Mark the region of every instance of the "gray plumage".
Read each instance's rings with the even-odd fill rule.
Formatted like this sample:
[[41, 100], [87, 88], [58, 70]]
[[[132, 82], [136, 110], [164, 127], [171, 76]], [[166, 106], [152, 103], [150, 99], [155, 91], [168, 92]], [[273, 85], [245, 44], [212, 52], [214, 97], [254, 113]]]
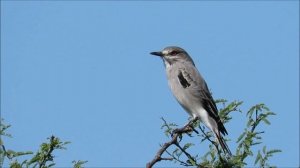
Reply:
[[192, 59], [185, 50], [179, 47], [171, 46], [165, 48], [159, 52], [151, 52], [152, 55], [160, 56], [163, 60], [166, 70], [168, 81], [169, 86], [173, 94], [181, 106], [194, 118], [198, 117], [214, 134], [222, 148], [225, 153], [231, 154], [231, 153], [221, 134], [226, 135], [227, 131], [224, 126], [218, 115], [218, 110], [205, 81], [197, 69]]

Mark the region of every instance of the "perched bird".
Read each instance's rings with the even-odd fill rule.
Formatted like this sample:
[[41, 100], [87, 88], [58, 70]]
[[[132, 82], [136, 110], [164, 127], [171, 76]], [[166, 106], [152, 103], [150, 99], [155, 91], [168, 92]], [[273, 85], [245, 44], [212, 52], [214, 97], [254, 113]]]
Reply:
[[179, 103], [188, 113], [188, 114], [194, 118], [199, 118], [214, 134], [222, 148], [223, 151], [231, 156], [231, 153], [226, 143], [221, 134], [225, 135], [228, 134], [223, 124], [218, 115], [218, 111], [217, 107], [209, 90], [205, 81], [197, 69], [192, 59], [187, 52], [183, 49], [179, 47], [173, 46], [169, 46], [158, 52], [151, 52], [150, 54], [161, 57], [164, 63], [166, 71], [169, 86], [173, 94]]

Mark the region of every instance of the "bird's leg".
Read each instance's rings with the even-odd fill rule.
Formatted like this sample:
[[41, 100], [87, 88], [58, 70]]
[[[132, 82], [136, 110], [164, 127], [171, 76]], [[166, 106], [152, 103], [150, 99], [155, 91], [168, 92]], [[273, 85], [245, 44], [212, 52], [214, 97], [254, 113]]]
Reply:
[[196, 117], [191, 120], [181, 128], [177, 128], [172, 131], [171, 136], [173, 137], [174, 134], [179, 133], [186, 133], [192, 131], [196, 132], [198, 134], [200, 133], [195, 129], [193, 125], [193, 124], [200, 118]]

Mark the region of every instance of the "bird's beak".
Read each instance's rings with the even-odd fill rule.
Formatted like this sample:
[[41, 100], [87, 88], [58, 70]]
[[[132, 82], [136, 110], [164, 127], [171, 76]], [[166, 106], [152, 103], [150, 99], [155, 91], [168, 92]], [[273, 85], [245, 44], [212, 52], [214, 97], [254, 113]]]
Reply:
[[162, 57], [163, 55], [163, 53], [161, 52], [152, 52], [149, 54]]

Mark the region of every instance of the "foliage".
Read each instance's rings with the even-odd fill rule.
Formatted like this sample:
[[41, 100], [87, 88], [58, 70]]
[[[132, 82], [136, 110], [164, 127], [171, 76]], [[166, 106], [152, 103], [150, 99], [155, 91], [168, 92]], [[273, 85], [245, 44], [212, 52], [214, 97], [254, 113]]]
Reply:
[[[1, 147], [0, 152], [0, 167], [2, 167], [4, 162], [5, 157], [9, 160], [9, 164], [10, 168], [21, 168], [25, 167], [27, 168], [31, 167], [36, 168], [47, 168], [54, 167], [55, 165], [54, 158], [56, 157], [52, 154], [57, 150], [62, 150], [66, 149], [66, 145], [70, 143], [71, 142], [62, 142], [59, 138], [52, 135], [51, 137], [47, 138], [49, 142], [45, 142], [41, 144], [39, 149], [35, 154], [31, 151], [21, 152], [17, 152], [13, 150], [8, 150], [6, 149], [2, 139], [3, 135], [4, 136], [11, 138], [13, 137], [5, 131], [11, 126], [4, 124], [4, 119], [1, 119], [0, 134], [1, 135], [0, 142]], [[73, 161], [73, 168], [82, 168], [83, 166], [87, 161], [82, 161], [78, 160], [80, 161]], [[33, 155], [31, 158], [20, 161], [18, 160], [20, 156], [25, 156], [30, 157], [28, 156]]]
[[[192, 131], [186, 132], [183, 131], [179, 136], [178, 142], [173, 139], [174, 143], [173, 148], [167, 148], [156, 155], [155, 159], [148, 163], [147, 167], [152, 167], [157, 162], [163, 160], [170, 160], [183, 166], [210, 167], [243, 167], [248, 166], [273, 167], [268, 162], [269, 158], [282, 150], [274, 149], [267, 150], [267, 146], [263, 145], [262, 136], [265, 132], [256, 129], [262, 126], [263, 124], [270, 125], [269, 117], [276, 114], [269, 110], [269, 109], [266, 105], [261, 103], [253, 106], [245, 113], [247, 121], [244, 130], [236, 140], [237, 147], [232, 157], [228, 156], [221, 150], [219, 150], [219, 145], [212, 140], [214, 137], [211, 131], [206, 131], [204, 126], [198, 121], [192, 124]], [[240, 101], [236, 101], [229, 103], [225, 99], [221, 99], [216, 101], [217, 104], [223, 105], [219, 112], [219, 116], [224, 123], [230, 122], [232, 118], [230, 114], [234, 112], [242, 113], [240, 106], [244, 103]], [[200, 154], [192, 154], [188, 152], [195, 144], [188, 142], [183, 142], [184, 134], [187, 134], [191, 138], [195, 132], [196, 136], [200, 138], [200, 143], [209, 141], [209, 150], [201, 156]], [[167, 137], [173, 137], [177, 129], [177, 124], [173, 123], [168, 123], [164, 118], [162, 128]], [[254, 157], [254, 146], [262, 147], [257, 153], [253, 165], [248, 165], [245, 160]], [[201, 131], [200, 135], [197, 130]]]
[[[265, 132], [257, 129], [264, 125], [270, 125], [269, 117], [275, 115], [275, 113], [271, 112], [268, 107], [261, 103], [250, 108], [245, 114], [247, 121], [244, 128], [239, 137], [235, 140], [237, 147], [231, 158], [221, 150], [220, 151], [218, 144], [214, 142], [212, 132], [206, 130], [198, 120], [192, 120], [182, 128], [176, 128], [179, 126], [174, 123], [169, 123], [164, 119], [162, 117], [163, 123], [162, 128], [167, 137], [171, 138], [171, 141], [163, 144], [153, 160], [147, 164], [147, 167], [151, 167], [159, 161], [174, 161], [174, 162], [184, 166], [192, 166], [209, 168], [216, 167], [244, 167], [249, 166], [272, 167], [268, 161], [275, 154], [282, 151], [278, 149], [267, 149], [266, 145], [263, 145], [262, 136]], [[24, 167], [43, 168], [55, 167], [54, 157], [54, 151], [66, 149], [66, 145], [70, 143], [61, 141], [58, 137], [52, 136], [48, 138], [48, 141], [41, 144], [37, 152], [33, 153], [32, 151], [18, 152], [10, 149], [6, 149], [2, 137], [13, 138], [6, 130], [12, 126], [3, 123], [5, 122], [1, 118], [0, 133], [0, 168], [2, 167], [5, 159], [8, 159], [10, 168], [20, 168]], [[216, 101], [217, 104], [222, 104], [219, 114], [224, 124], [230, 122], [232, 119], [231, 113], [236, 112], [242, 113], [240, 106], [244, 103], [240, 101], [236, 101], [229, 103], [224, 98]], [[194, 137], [195, 135], [200, 138], [200, 143], [209, 142], [209, 150], [201, 155], [199, 154], [191, 154], [189, 151], [197, 145], [192, 143], [182, 141], [186, 136], [190, 137]], [[77, 160], [79, 161], [72, 161], [73, 168], [81, 168], [87, 161]], [[249, 165], [245, 162], [249, 158], [255, 158], [253, 165]], [[260, 147], [255, 156], [254, 155], [254, 146]], [[25, 156], [27, 159], [20, 161], [20, 156]], [[174, 148], [168, 148], [172, 146]]]

